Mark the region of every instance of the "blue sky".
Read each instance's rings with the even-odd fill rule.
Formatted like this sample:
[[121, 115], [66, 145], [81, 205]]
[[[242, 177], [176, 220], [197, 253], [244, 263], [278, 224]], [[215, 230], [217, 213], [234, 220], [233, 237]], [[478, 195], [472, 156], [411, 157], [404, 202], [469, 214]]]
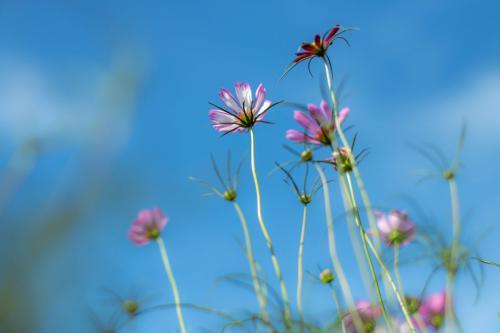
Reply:
[[[158, 205], [172, 218], [164, 234], [183, 299], [239, 313], [256, 305], [251, 295], [228, 285], [215, 286], [215, 281], [224, 274], [247, 271], [239, 243], [242, 239], [239, 223], [231, 206], [215, 198], [202, 196], [204, 189], [188, 181], [189, 175], [215, 181], [208, 156], [212, 152], [221, 160], [229, 148], [237, 159], [245, 157], [241, 180], [240, 202], [251, 224], [258, 257], [270, 281], [274, 281], [270, 262], [256, 223], [253, 189], [248, 168], [249, 135], [229, 135], [221, 139], [207, 121], [208, 101], [217, 102], [217, 91], [240, 81], [266, 85], [269, 99], [319, 104], [321, 67], [315, 63], [313, 79], [301, 65], [284, 80], [278, 79], [300, 43], [338, 23], [360, 29], [349, 36], [351, 48], [339, 43], [331, 51], [336, 81], [346, 80], [344, 104], [352, 108], [348, 123], [355, 126], [361, 145], [371, 149], [361, 168], [373, 201], [380, 208], [406, 208], [418, 223], [431, 223], [449, 233], [449, 203], [446, 184], [436, 180], [420, 184], [415, 172], [429, 165], [410, 146], [431, 141], [444, 149], [451, 159], [462, 122], [469, 126], [463, 159], [464, 167], [458, 179], [465, 224], [464, 239], [472, 239], [499, 222], [498, 154], [500, 113], [500, 23], [495, 15], [500, 9], [496, 1], [470, 2], [442, 1], [399, 2], [281, 1], [145, 1], [23, 2], [0, 3], [0, 162], [7, 167], [15, 150], [34, 136], [43, 142], [44, 152], [34, 161], [24, 163], [27, 176], [5, 208], [0, 210], [6, 221], [26, 216], [24, 206], [34, 206], [34, 217], [15, 225], [0, 222], [2, 233], [20, 235], [33, 228], [48, 206], [64, 206], [66, 191], [75, 192], [86, 184], [87, 168], [110, 168], [103, 178], [103, 193], [87, 207], [87, 212], [65, 238], [41, 257], [27, 281], [40, 322], [37, 332], [88, 332], [87, 306], [104, 313], [109, 307], [102, 299], [102, 288], [113, 288], [124, 294], [131, 289], [154, 294], [156, 302], [170, 301], [170, 295], [155, 246], [134, 248], [126, 238], [127, 229], [139, 209]], [[258, 167], [263, 185], [264, 213], [284, 270], [290, 294], [294, 294], [296, 250], [299, 235], [301, 207], [278, 175], [267, 176], [275, 161], [288, 161], [291, 155], [282, 148], [285, 130], [293, 125], [291, 108], [279, 107], [267, 116], [276, 125], [256, 127]], [[459, 278], [457, 304], [466, 331], [492, 332], [497, 327], [500, 291], [495, 282], [500, 272], [488, 266], [482, 297], [475, 303], [472, 283], [466, 276]], [[305, 251], [305, 268], [311, 272], [328, 263], [322, 201], [319, 195], [312, 204]], [[365, 297], [351, 253], [335, 182], [332, 188], [339, 238], [339, 250], [358, 298]], [[325, 322], [333, 308], [323, 289], [310, 281], [305, 286], [306, 314]], [[151, 332], [176, 332], [174, 312], [144, 317], [137, 326]], [[418, 292], [430, 268], [425, 265], [401, 269], [409, 291]], [[498, 250], [499, 231], [494, 228], [478, 246], [483, 256], [500, 262]], [[218, 326], [219, 320], [188, 311], [186, 320], [194, 333], [202, 326]], [[103, 92], [114, 93], [113, 84], [126, 85], [130, 77], [137, 87], [110, 101]], [[419, 222], [417, 211], [401, 198], [404, 193], [418, 202], [433, 220]], [[430, 290], [437, 291], [444, 286], [444, 276], [437, 276]], [[417, 249], [409, 247], [408, 255]]]

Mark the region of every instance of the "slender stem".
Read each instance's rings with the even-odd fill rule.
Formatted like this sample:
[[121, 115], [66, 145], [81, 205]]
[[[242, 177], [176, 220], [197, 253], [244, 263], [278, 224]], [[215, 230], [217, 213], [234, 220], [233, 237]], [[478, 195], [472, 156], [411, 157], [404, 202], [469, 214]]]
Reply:
[[409, 327], [410, 332], [415, 333], [415, 328], [412, 322], [409, 314], [405, 306], [404, 307], [404, 302], [402, 297], [398, 290], [396, 285], [393, 280], [387, 267], [381, 258], [374, 245], [370, 238], [366, 238], [367, 244], [370, 250], [379, 264], [392, 290], [395, 295], [400, 307], [402, 310], [405, 319]]
[[[366, 234], [362, 226], [360, 221], [359, 214], [349, 173], [343, 173], [340, 178], [342, 186], [346, 189], [346, 194], [348, 194], [349, 198], [350, 207], [352, 210], [357, 227], [358, 226], [361, 239], [364, 251], [369, 267], [378, 300], [381, 307], [382, 313], [385, 321], [388, 328], [389, 332], [393, 332], [392, 324], [388, 316], [387, 312], [380, 289], [377, 277], [370, 254], [368, 250], [367, 245]], [[346, 188], [345, 180], [347, 180], [348, 187]]]
[[157, 237], [157, 243], [159, 247], [164, 266], [167, 275], [173, 292], [175, 305], [180, 328], [182, 333], [186, 333], [186, 330], [182, 313], [180, 299], [178, 289], [176, 283], [170, 264], [168, 257], [166, 248], [164, 243], [161, 237]]
[[302, 295], [303, 273], [303, 250], [305, 237], [307, 218], [307, 205], [303, 205], [303, 216], [301, 230], [299, 245], [298, 256], [298, 260], [297, 293], [297, 306], [300, 318], [301, 326], [301, 331], [303, 331], [303, 322], [304, 324], [302, 301]]
[[331, 291], [333, 300], [335, 304], [340, 322], [341, 323], [342, 333], [346, 333], [346, 330], [344, 321], [342, 317], [341, 311], [341, 307], [339, 302], [337, 294], [334, 287], [330, 284]]
[[252, 248], [252, 244], [247, 222], [245, 217], [239, 205], [236, 201], [233, 201], [233, 205], [240, 219], [244, 235], [246, 247], [246, 254], [250, 269], [253, 285], [257, 298], [261, 314], [264, 321], [269, 321], [269, 316], [266, 309], [266, 300], [264, 295], [262, 292], [261, 287], [257, 273], [257, 269]]
[[285, 322], [288, 328], [292, 327], [291, 326], [291, 321], [289, 300], [288, 295], [277, 257], [275, 253], [271, 239], [269, 233], [262, 217], [261, 204], [260, 186], [257, 174], [255, 162], [255, 142], [254, 133], [252, 129], [250, 129], [251, 145], [251, 168], [256, 192], [257, 210], [258, 221], [265, 240], [270, 253], [274, 269], [279, 283], [284, 304], [284, 316]]
[[[459, 198], [458, 193], [457, 184], [454, 178], [448, 180], [449, 185], [452, 219], [452, 240], [450, 260], [451, 260], [451, 267], [448, 268], [447, 283], [446, 287], [447, 291], [446, 296], [446, 318], [450, 319], [456, 325], [459, 330], [461, 330], [461, 325], [459, 324], [454, 312], [453, 305], [453, 300], [454, 288], [456, 272], [458, 268], [461, 232], [460, 211]], [[451, 323], [446, 324], [447, 332], [452, 332], [452, 327]]]
[[394, 273], [399, 291], [403, 296], [404, 294], [403, 287], [401, 278], [399, 272], [399, 243], [395, 242], [393, 249], [394, 253]]
[[352, 315], [356, 329], [361, 332], [364, 330], [361, 319], [357, 311], [351, 291], [337, 253], [336, 246], [333, 224], [333, 220], [331, 212], [330, 193], [329, 195], [328, 183], [325, 175], [320, 166], [316, 164], [316, 169], [322, 183], [322, 188], [324, 197], [325, 211], [327, 226], [330, 256], [332, 263], [332, 265], [338, 278], [345, 302], [346, 302]]

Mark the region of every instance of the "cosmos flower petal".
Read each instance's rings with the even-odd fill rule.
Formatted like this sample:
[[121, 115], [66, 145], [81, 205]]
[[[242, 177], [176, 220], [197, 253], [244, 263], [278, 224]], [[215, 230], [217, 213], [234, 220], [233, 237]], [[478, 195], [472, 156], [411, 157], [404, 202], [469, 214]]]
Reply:
[[317, 124], [302, 112], [300, 111], [295, 111], [294, 114], [294, 119], [306, 130], [313, 133], [321, 129]]
[[236, 113], [242, 112], [241, 111], [241, 107], [234, 97], [227, 89], [223, 88], [222, 88], [219, 93], [219, 97], [228, 108], [232, 111]]
[[259, 84], [259, 85], [256, 90], [255, 95], [255, 100], [253, 108], [255, 110], [260, 111], [263, 104], [265, 100], [266, 95], [266, 91], [262, 84]]
[[246, 108], [250, 108], [252, 104], [252, 91], [250, 85], [247, 83], [243, 83], [239, 82], [234, 85], [235, 90], [238, 101], [239, 100], [240, 104]]

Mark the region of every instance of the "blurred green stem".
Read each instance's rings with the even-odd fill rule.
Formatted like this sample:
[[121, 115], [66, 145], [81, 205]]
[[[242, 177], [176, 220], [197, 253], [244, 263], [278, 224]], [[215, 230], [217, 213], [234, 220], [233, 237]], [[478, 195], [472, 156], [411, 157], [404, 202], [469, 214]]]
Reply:
[[[346, 194], [348, 195], [346, 199], [349, 204], [348, 206], [352, 212], [354, 219], [359, 230], [360, 236], [361, 238], [365, 256], [368, 263], [371, 275], [383, 316], [387, 326], [389, 332], [393, 332], [392, 324], [388, 316], [384, 301], [381, 293], [380, 288], [375, 270], [367, 245], [367, 239], [365, 231], [361, 223], [359, 213], [357, 206], [351, 181], [350, 174], [348, 173], [339, 173], [339, 177], [343, 188]], [[347, 187], [346, 184], [346, 179], [347, 181]]]
[[342, 317], [342, 312], [339, 300], [335, 289], [332, 285], [331, 282], [329, 285], [331, 289], [331, 294], [337, 310], [339, 320], [340, 320], [342, 331], [342, 333], [346, 333], [346, 330], [344, 321]]
[[314, 164], [321, 180], [324, 198], [325, 211], [330, 255], [333, 267], [338, 278], [343, 295], [345, 301], [353, 318], [356, 329], [360, 332], [364, 331], [361, 319], [357, 311], [351, 291], [337, 253], [335, 239], [331, 209], [330, 197], [327, 179], [320, 165], [318, 164]]
[[266, 226], [263, 219], [262, 215], [261, 206], [261, 201], [260, 186], [257, 174], [255, 160], [255, 139], [253, 129], [249, 129], [251, 140], [251, 169], [255, 187], [257, 206], [257, 211], [258, 221], [265, 240], [270, 253], [274, 269], [279, 283], [284, 304], [284, 315], [285, 323], [288, 329], [290, 329], [292, 325], [291, 324], [290, 305], [285, 283], [282, 274], [277, 257], [274, 250], [273, 244]]
[[452, 220], [452, 241], [450, 258], [451, 262], [448, 266], [447, 282], [446, 287], [446, 317], [451, 321], [446, 324], [446, 332], [452, 332], [453, 323], [459, 331], [462, 331], [461, 326], [456, 317], [453, 307], [453, 299], [455, 279], [459, 264], [458, 263], [459, 259], [460, 243], [461, 233], [460, 210], [457, 184], [454, 177], [448, 179], [450, 195]]
[[307, 219], [307, 205], [303, 205], [303, 216], [301, 230], [299, 245], [298, 256], [298, 265], [297, 288], [297, 306], [300, 318], [301, 331], [303, 331], [303, 327], [304, 319], [303, 315], [302, 298], [303, 271], [303, 252], [305, 236]]
[[176, 283], [170, 264], [168, 257], [166, 248], [162, 238], [158, 236], [157, 243], [159, 247], [164, 266], [167, 275], [173, 292], [175, 305], [176, 305], [176, 310], [180, 328], [182, 333], [186, 333], [186, 330], [182, 313], [180, 299], [178, 289]]
[[253, 285], [257, 298], [261, 314], [264, 321], [269, 322], [269, 316], [266, 309], [266, 300], [261, 288], [258, 277], [257, 273], [257, 269], [252, 248], [252, 244], [247, 222], [245, 217], [239, 205], [236, 201], [233, 201], [233, 205], [240, 219], [244, 235], [246, 247], [246, 253], [247, 259], [249, 263], [250, 269]]

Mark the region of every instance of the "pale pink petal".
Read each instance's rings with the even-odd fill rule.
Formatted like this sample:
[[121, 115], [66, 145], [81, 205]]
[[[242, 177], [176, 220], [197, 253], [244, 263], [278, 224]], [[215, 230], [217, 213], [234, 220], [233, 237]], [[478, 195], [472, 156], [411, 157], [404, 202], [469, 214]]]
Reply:
[[310, 116], [318, 125], [323, 127], [327, 127], [329, 124], [328, 120], [322, 110], [317, 106], [313, 104], [308, 104], [307, 108]]
[[226, 89], [224, 89], [224, 88], [220, 90], [219, 95], [220, 98], [223, 102], [230, 110], [235, 112], [236, 113], [240, 112], [241, 111], [241, 107], [235, 99], [233, 95]]
[[247, 83], [236, 83], [234, 87], [236, 92], [236, 95], [241, 105], [245, 107], [246, 108], [250, 108], [252, 101], [252, 93], [250, 85]]
[[256, 90], [255, 95], [255, 100], [253, 108], [254, 111], [260, 112], [264, 102], [266, 95], [266, 90], [261, 83], [259, 85]]
[[264, 116], [264, 115], [269, 108], [272, 104], [273, 103], [269, 100], [265, 100], [262, 104], [260, 108], [261, 109], [253, 109], [256, 110], [256, 116], [258, 116], [258, 120], [261, 120]]
[[321, 142], [310, 137], [306, 134], [297, 130], [292, 129], [288, 129], [286, 133], [286, 138], [292, 141], [299, 143], [304, 143], [321, 144]]
[[323, 113], [327, 123], [328, 124], [332, 123], [333, 117], [333, 113], [330, 107], [326, 101], [322, 100], [320, 104], [320, 108], [322, 112]]
[[294, 118], [303, 128], [312, 133], [316, 133], [317, 131], [321, 131], [320, 127], [313, 121], [302, 112], [300, 111], [295, 111], [294, 114]]
[[348, 107], [344, 107], [339, 113], [339, 121], [341, 125], [345, 120], [349, 114], [350, 113], [350, 109]]

